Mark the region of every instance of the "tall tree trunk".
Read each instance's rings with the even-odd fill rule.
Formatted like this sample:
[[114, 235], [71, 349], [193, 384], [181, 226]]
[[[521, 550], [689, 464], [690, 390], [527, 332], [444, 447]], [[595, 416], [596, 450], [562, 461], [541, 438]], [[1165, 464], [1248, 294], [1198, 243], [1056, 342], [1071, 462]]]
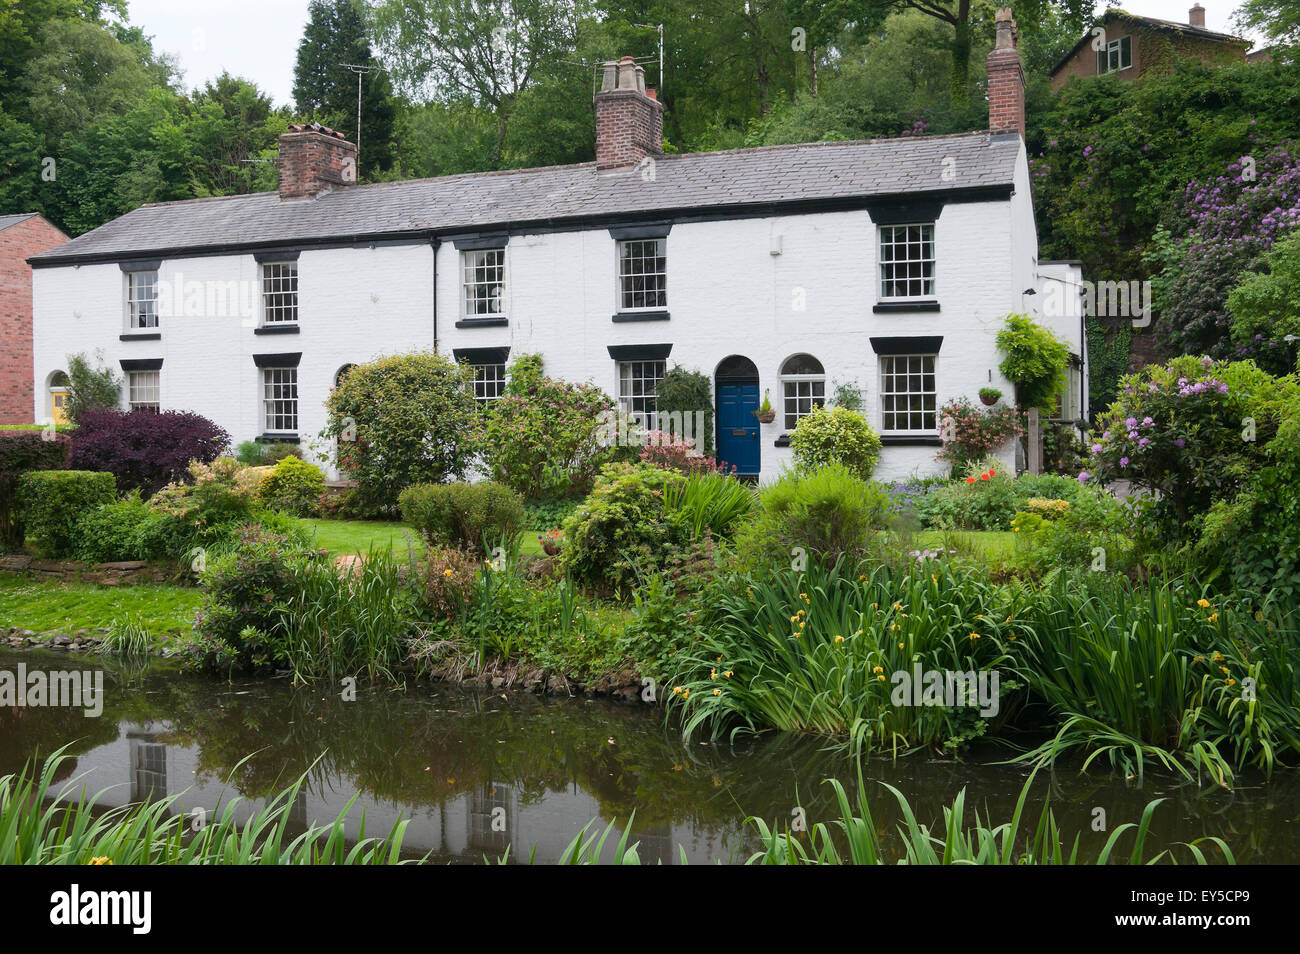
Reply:
[[960, 0], [954, 26], [955, 32], [951, 47], [952, 53], [952, 65], [950, 91], [950, 99], [954, 105], [966, 105], [969, 101], [969, 70], [971, 51], [970, 12], [970, 0]]
[[810, 71], [810, 88], [812, 95], [816, 96], [818, 93], [818, 82], [817, 51], [815, 45], [810, 44], [808, 50], [808, 56]]

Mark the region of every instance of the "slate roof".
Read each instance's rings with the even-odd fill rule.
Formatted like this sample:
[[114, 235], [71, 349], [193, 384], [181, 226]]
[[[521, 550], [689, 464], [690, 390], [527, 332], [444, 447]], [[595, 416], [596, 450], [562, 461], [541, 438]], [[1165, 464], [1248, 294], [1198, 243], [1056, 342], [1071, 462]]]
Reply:
[[[981, 133], [781, 146], [657, 157], [652, 182], [636, 171], [598, 173], [594, 163], [470, 174], [342, 188], [313, 199], [282, 201], [276, 192], [145, 205], [30, 260], [37, 265], [281, 245], [357, 241], [535, 226], [547, 228], [615, 220], [639, 221], [661, 216], [718, 213], [729, 209], [761, 215], [778, 205], [860, 200], [872, 197], [933, 195], [1012, 186], [1020, 137]], [[953, 171], [952, 181], [943, 180], [945, 167]]]
[[25, 214], [0, 215], [0, 231], [4, 231], [10, 227], [35, 216], [38, 213], [23, 213]]

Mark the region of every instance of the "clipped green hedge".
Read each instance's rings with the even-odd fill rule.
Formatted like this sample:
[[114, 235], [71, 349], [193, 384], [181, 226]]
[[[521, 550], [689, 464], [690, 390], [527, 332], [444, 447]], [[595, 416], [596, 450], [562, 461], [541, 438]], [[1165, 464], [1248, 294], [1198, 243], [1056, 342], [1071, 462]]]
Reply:
[[0, 549], [21, 550], [25, 536], [17, 501], [17, 488], [20, 477], [25, 473], [66, 467], [70, 450], [70, 439], [62, 434], [51, 435], [37, 428], [3, 426], [0, 430]]
[[457, 548], [485, 555], [498, 545], [512, 549], [525, 524], [525, 509], [522, 497], [502, 484], [487, 481], [478, 483], [422, 484], [408, 488], [400, 494], [399, 503], [404, 520], [420, 533], [430, 546]]
[[70, 555], [75, 549], [78, 523], [86, 513], [102, 505], [113, 503], [116, 498], [116, 481], [112, 473], [88, 471], [58, 470], [29, 472], [21, 476], [18, 483], [18, 502], [27, 534], [35, 539], [41, 551], [48, 556], [59, 557]]
[[262, 482], [259, 489], [260, 498], [269, 508], [301, 516], [310, 513], [326, 488], [324, 475], [317, 466], [294, 456], [289, 456], [280, 460]]

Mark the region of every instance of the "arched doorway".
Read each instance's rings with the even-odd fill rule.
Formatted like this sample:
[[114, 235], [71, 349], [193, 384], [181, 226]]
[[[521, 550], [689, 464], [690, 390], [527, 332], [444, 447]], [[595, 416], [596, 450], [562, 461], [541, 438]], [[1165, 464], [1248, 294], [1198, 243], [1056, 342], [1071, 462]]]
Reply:
[[715, 390], [717, 409], [717, 455], [719, 460], [736, 468], [735, 473], [739, 476], [757, 477], [761, 469], [761, 458], [758, 421], [754, 413], [759, 408], [759, 379], [757, 367], [745, 356], [732, 355], [720, 362], [715, 372]]
[[66, 404], [69, 393], [69, 380], [67, 374], [61, 371], [56, 371], [51, 374], [48, 380], [49, 404], [49, 416], [56, 427], [67, 423]]

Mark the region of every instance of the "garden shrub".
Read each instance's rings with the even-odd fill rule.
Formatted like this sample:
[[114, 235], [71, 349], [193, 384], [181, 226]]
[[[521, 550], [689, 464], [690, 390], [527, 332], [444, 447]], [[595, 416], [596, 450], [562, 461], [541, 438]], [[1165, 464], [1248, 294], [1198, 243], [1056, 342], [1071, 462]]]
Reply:
[[485, 424], [482, 444], [484, 461], [492, 479], [514, 490], [527, 500], [575, 495], [585, 492], [603, 463], [611, 461], [617, 452], [608, 446], [608, 436], [600, 426], [613, 412], [614, 404], [603, 391], [591, 384], [572, 384], [543, 377], [521, 392], [509, 393], [494, 402]]
[[91, 410], [84, 413], [73, 436], [70, 466], [78, 469], [107, 471], [114, 474], [121, 491], [138, 489], [147, 498], [169, 482], [182, 479], [191, 460], [209, 464], [229, 446], [229, 434], [210, 420], [197, 414], [179, 411], [156, 412], [138, 409], [133, 411], [110, 410]]
[[97, 410], [117, 409], [121, 400], [122, 390], [122, 379], [110, 368], [102, 365], [103, 351], [95, 354], [100, 366], [94, 367], [83, 353], [68, 356], [68, 386], [64, 412], [70, 422], [80, 425], [86, 412]]
[[407, 488], [398, 499], [404, 521], [417, 530], [431, 547], [452, 547], [485, 556], [499, 546], [512, 553], [526, 521], [523, 500], [511, 489], [495, 482], [486, 481], [477, 483], [423, 484]]
[[85, 511], [77, 522], [73, 552], [76, 558], [91, 563], [101, 563], [144, 559], [148, 556], [141, 538], [141, 532], [152, 513], [137, 493], [133, 491], [120, 500]]
[[954, 475], [965, 470], [969, 464], [984, 459], [1024, 432], [1017, 410], [1005, 404], [987, 410], [978, 408], [964, 397], [949, 402], [942, 407], [939, 414], [940, 430], [944, 443], [936, 458], [950, 464]]
[[524, 353], [515, 357], [508, 368], [507, 384], [505, 390], [507, 394], [524, 395], [537, 387], [544, 378], [544, 359], [540, 353]]
[[435, 483], [462, 478], [472, 462], [475, 450], [473, 436], [479, 412], [472, 390], [472, 368], [428, 351], [382, 358], [353, 368], [330, 393], [325, 403], [330, 417], [324, 435], [336, 441], [341, 457], [340, 464], [358, 483], [358, 494], [369, 507], [381, 512], [395, 508], [401, 490], [419, 483]]
[[70, 449], [70, 438], [63, 434], [34, 429], [28, 430], [0, 429], [0, 549], [17, 550], [23, 547], [25, 533], [17, 500], [17, 488], [20, 477], [27, 472], [61, 469], [67, 466]]
[[790, 436], [790, 444], [797, 469], [807, 472], [833, 464], [841, 465], [852, 475], [864, 481], [869, 479], [877, 463], [881, 447], [881, 440], [863, 414], [843, 406], [827, 407], [817, 407], [809, 414], [801, 418]]
[[581, 505], [582, 498], [575, 497], [547, 498], [528, 502], [525, 506], [525, 528], [535, 530], [549, 530], [560, 526], [569, 515]]
[[675, 583], [665, 576], [655, 575], [635, 591], [632, 617], [620, 636], [617, 644], [620, 653], [632, 660], [637, 675], [654, 679], [661, 684], [683, 667], [686, 654], [697, 644], [700, 637], [699, 624], [701, 591], [688, 585]]
[[108, 473], [73, 470], [30, 471], [19, 478], [18, 500], [27, 534], [35, 539], [41, 552], [48, 556], [61, 557], [70, 555], [75, 547], [77, 524], [83, 514], [101, 505], [115, 501], [116, 491], [113, 475]]
[[1010, 528], [1016, 535], [1016, 564], [1035, 573], [1044, 573], [1056, 568], [1067, 567], [1110, 572], [1124, 572], [1131, 566], [1134, 546], [1124, 506], [1108, 494], [1089, 490], [1073, 502], [1035, 498], [1026, 501], [1027, 510], [1014, 514]]
[[1013, 478], [995, 458], [969, 463], [962, 479], [948, 482], [917, 498], [916, 511], [924, 525], [932, 528], [976, 531], [1005, 531], [1011, 529], [1011, 522], [1016, 513], [1028, 510], [1028, 500], [1038, 498], [1058, 499], [1073, 505], [1081, 497], [1094, 494], [1092, 489], [1082, 487], [1078, 480], [1054, 475], [1023, 475]]
[[760, 492], [758, 518], [743, 531], [737, 545], [745, 563], [752, 565], [790, 564], [798, 559], [800, 549], [810, 557], [857, 560], [869, 552], [870, 536], [886, 526], [890, 518], [892, 502], [887, 492], [879, 485], [862, 480], [841, 464], [831, 464], [809, 473], [797, 471], [783, 475], [778, 481]]
[[264, 504], [273, 509], [300, 516], [310, 513], [325, 490], [325, 477], [317, 466], [291, 455], [281, 459], [261, 481], [259, 493]]
[[704, 457], [710, 457], [714, 451], [713, 431], [714, 411], [711, 379], [698, 370], [688, 370], [677, 365], [667, 370], [656, 388], [656, 407], [658, 412], [670, 415], [676, 413], [682, 415], [683, 422], [690, 421], [692, 430], [697, 419], [703, 422], [702, 433], [692, 433], [689, 439]]
[[475, 578], [484, 565], [480, 559], [463, 549], [431, 546], [427, 551], [422, 569], [424, 603], [434, 619], [449, 621], [457, 620], [469, 607], [472, 597]]
[[262, 441], [252, 440], [239, 443], [233, 455], [239, 462], [249, 466], [261, 466], [274, 465], [289, 457], [303, 457], [301, 445], [286, 441]]
[[653, 467], [618, 463], [605, 466], [589, 497], [564, 523], [565, 544], [560, 558], [563, 566], [575, 579], [590, 583], [601, 583], [616, 587], [634, 583], [639, 572], [649, 571], [661, 565], [669, 546], [686, 541], [688, 531], [680, 519], [669, 513], [665, 505], [665, 491], [685, 480], [682, 476]]
[[302, 562], [324, 562], [324, 558], [295, 540], [249, 525], [238, 530], [235, 549], [211, 560], [200, 576], [205, 598], [196, 622], [192, 651], [200, 667], [227, 673], [235, 669], [251, 671], [275, 668], [287, 661], [276, 646], [276, 637], [286, 604], [298, 595], [293, 566]]
[[1068, 348], [1047, 329], [1023, 314], [1008, 315], [1004, 328], [996, 336], [997, 349], [1005, 356], [999, 367], [1000, 372], [1016, 386], [1016, 403], [1024, 408], [1038, 408], [1050, 411], [1067, 384], [1066, 372], [1069, 358]]
[[648, 430], [642, 436], [643, 446], [639, 456], [643, 462], [659, 468], [686, 474], [701, 472], [734, 473], [737, 468], [733, 465], [728, 469], [713, 457], [696, 451], [696, 440], [689, 438], [682, 438], [656, 430]]
[[[179, 560], [186, 558], [195, 547], [207, 550], [220, 549], [229, 544], [239, 529], [249, 523], [272, 522], [270, 515], [258, 513], [260, 477], [254, 468], [245, 467], [232, 458], [224, 457], [207, 464], [194, 461], [187, 470], [191, 483], [172, 483], [161, 489], [149, 500], [148, 505], [153, 515], [141, 529], [142, 544], [149, 555]], [[280, 528], [288, 527], [288, 523], [279, 523]]]
[[1295, 230], [1277, 242], [1265, 255], [1265, 270], [1245, 273], [1228, 296], [1227, 308], [1232, 320], [1232, 335], [1237, 342], [1243, 344], [1264, 338], [1284, 340], [1287, 335], [1300, 336], [1300, 230]]

